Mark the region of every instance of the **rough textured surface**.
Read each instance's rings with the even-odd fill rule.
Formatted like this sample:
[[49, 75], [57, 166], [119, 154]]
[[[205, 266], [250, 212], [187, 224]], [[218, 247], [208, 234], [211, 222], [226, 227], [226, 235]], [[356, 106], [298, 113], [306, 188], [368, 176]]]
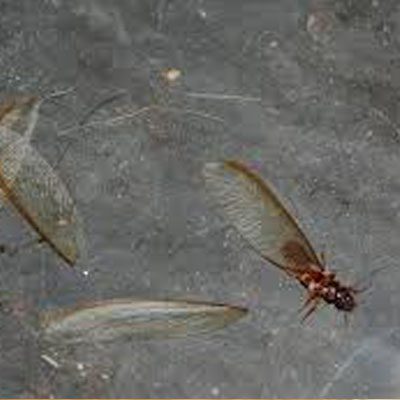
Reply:
[[[400, 4], [393, 0], [340, 0], [334, 1], [238, 0], [0, 0], [0, 85], [2, 93], [32, 93], [44, 96], [60, 90], [73, 89], [66, 95], [43, 105], [33, 144], [58, 171], [75, 198], [86, 224], [87, 251], [74, 270], [67, 267], [47, 247], [31, 247], [0, 259], [0, 286], [7, 309], [0, 316], [0, 396], [109, 397], [304, 397], [399, 397], [400, 343], [399, 315], [400, 201], [400, 143], [399, 90]], [[374, 276], [371, 290], [361, 295], [362, 303], [347, 327], [328, 306], [303, 326], [297, 315], [302, 292], [275, 268], [265, 264], [223, 220], [206, 195], [200, 174], [203, 163], [225, 157], [239, 158], [253, 166], [276, 187], [299, 219], [318, 250], [326, 250], [328, 262], [348, 282], [366, 279], [376, 267], [389, 267]], [[252, 308], [249, 316], [232, 327], [213, 335], [174, 341], [116, 343], [112, 345], [62, 349], [43, 347], [36, 325], [36, 312], [44, 307], [70, 304], [80, 300], [118, 297], [189, 298], [228, 302]], [[0, 241], [13, 246], [31, 239], [33, 233], [6, 207], [0, 214]], [[136, 117], [118, 124], [94, 123], [151, 106]], [[172, 82], [165, 78], [168, 67], [180, 70], [182, 75]], [[80, 123], [93, 125], [85, 129], [73, 129]]]

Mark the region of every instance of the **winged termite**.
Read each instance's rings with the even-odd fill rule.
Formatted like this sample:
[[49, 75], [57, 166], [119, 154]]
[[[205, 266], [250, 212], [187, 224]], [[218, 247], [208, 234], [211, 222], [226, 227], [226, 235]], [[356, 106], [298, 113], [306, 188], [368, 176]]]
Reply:
[[289, 276], [295, 279], [307, 290], [308, 296], [303, 307], [306, 311], [304, 319], [314, 312], [322, 299], [328, 304], [332, 304], [340, 311], [351, 312], [356, 306], [355, 295], [359, 290], [343, 284], [337, 280], [334, 273], [326, 269], [323, 261], [318, 256], [307, 238], [300, 228], [297, 222], [274, 193], [267, 183], [240, 161], [230, 160], [223, 162], [209, 163], [204, 166], [204, 173], [206, 184], [217, 201], [224, 211], [228, 220], [262, 257], [282, 270]]
[[84, 343], [110, 341], [125, 337], [147, 339], [159, 339], [181, 337], [213, 331], [224, 327], [242, 317], [246, 314], [247, 310], [243, 308], [222, 304], [180, 300], [176, 301], [157, 301], [137, 300], [129, 299], [116, 299], [96, 302], [73, 307], [44, 312], [41, 316], [41, 325], [45, 339], [51, 342], [72, 343]]

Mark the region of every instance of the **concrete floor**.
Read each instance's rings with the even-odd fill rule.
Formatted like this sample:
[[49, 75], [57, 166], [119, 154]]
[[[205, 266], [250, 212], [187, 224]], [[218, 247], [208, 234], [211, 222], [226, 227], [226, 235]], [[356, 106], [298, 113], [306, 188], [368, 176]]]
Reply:
[[[2, 92], [47, 95], [60, 90], [72, 90], [64, 96], [43, 105], [33, 144], [60, 174], [76, 200], [86, 225], [86, 253], [72, 270], [45, 246], [26, 249], [11, 257], [4, 255], [0, 260], [0, 289], [13, 312], [0, 314], [0, 396], [5, 397], [377, 397], [400, 397], [400, 270], [400, 117], [398, 111], [400, 80], [400, 3], [394, 0], [245, 0], [0, 0], [0, 84]], [[335, 311], [327, 307], [301, 326], [298, 314], [303, 291], [255, 254], [218, 213], [205, 192], [200, 170], [205, 162], [227, 157], [239, 158], [255, 168], [278, 189], [319, 251], [326, 250], [328, 263], [344, 282], [369, 281], [375, 268], [388, 267], [372, 277], [372, 289], [360, 295], [361, 303], [347, 327]], [[218, 333], [185, 339], [153, 342], [130, 341], [73, 348], [48, 348], [41, 340], [36, 319], [39, 309], [68, 305], [84, 299], [99, 299], [128, 296], [147, 298], [190, 298], [226, 302], [250, 307], [248, 317]], [[32, 231], [6, 206], [0, 214], [0, 239], [6, 244], [24, 243], [32, 237]], [[152, 105], [140, 115], [117, 124], [95, 123]], [[162, 74], [169, 68], [179, 69], [181, 77], [169, 83]], [[58, 369], [46, 362], [44, 355], [58, 361]], [[75, 130], [79, 123], [93, 126]]]

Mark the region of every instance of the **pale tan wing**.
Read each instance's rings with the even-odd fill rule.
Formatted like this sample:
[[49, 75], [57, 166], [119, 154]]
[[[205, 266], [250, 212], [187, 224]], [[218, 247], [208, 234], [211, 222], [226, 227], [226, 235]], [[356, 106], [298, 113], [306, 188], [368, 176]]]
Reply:
[[221, 329], [245, 315], [247, 310], [242, 308], [221, 304], [206, 303], [186, 301], [154, 301], [127, 299], [109, 300], [76, 307], [44, 312], [40, 319], [45, 339], [59, 344], [66, 343], [96, 342], [116, 340], [124, 337], [138, 339], [161, 339], [199, 334]]
[[9, 98], [0, 103], [0, 127], [3, 128], [13, 130], [13, 131], [30, 138], [37, 123], [39, 115], [39, 111], [42, 101], [35, 96], [18, 96], [16, 97]]
[[5, 198], [11, 203], [21, 216], [65, 261], [71, 265], [75, 263], [82, 249], [83, 241], [83, 233], [81, 221], [74, 203], [66, 187], [52, 168], [32, 146], [19, 134], [7, 129], [0, 129], [0, 189], [3, 193]]
[[[12, 133], [7, 133], [7, 131], [12, 131], [19, 134], [29, 146], [30, 139], [39, 117], [39, 109], [42, 101], [33, 96], [21, 96], [10, 98], [0, 103], [0, 149], [3, 149], [13, 141], [21, 139], [16, 135]], [[24, 156], [27, 146], [22, 142], [18, 147], [18, 151], [13, 158], [12, 165], [9, 165], [9, 173], [8, 177], [10, 182], [18, 173], [20, 164]]]
[[207, 188], [223, 209], [229, 223], [233, 225], [240, 233], [263, 257], [281, 268], [292, 266], [301, 267], [311, 263], [317, 267], [323, 268], [315, 252], [306, 237], [300, 229], [296, 221], [266, 183], [246, 166], [239, 161], [230, 161], [210, 163], [206, 164], [203, 170]]

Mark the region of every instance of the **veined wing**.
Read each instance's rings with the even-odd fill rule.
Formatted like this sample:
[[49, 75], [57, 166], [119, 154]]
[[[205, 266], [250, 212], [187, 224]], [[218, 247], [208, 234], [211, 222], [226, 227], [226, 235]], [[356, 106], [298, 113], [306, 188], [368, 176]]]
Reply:
[[281, 268], [292, 267], [300, 267], [312, 264], [318, 268], [323, 269], [322, 265], [309, 241], [303, 233], [292, 215], [287, 210], [269, 186], [257, 175], [239, 161], [230, 161], [210, 163], [205, 165], [204, 170], [206, 185], [224, 211], [228, 220], [253, 247], [266, 259]]
[[97, 342], [114, 340], [124, 337], [147, 339], [162, 339], [176, 337], [181, 337], [208, 332], [222, 328], [245, 315], [247, 310], [242, 308], [219, 304], [185, 301], [154, 301], [127, 299], [118, 299], [116, 300], [108, 300], [71, 308], [45, 312], [41, 315], [42, 327], [45, 339], [53, 342], [68, 343]]
[[26, 138], [11, 130], [0, 128], [0, 189], [5, 197], [40, 236], [46, 242], [69, 264], [74, 264], [82, 248], [83, 238], [82, 224], [73, 201], [66, 188], [53, 169], [29, 143]]
[[[9, 169], [8, 177], [9, 183], [18, 174], [20, 165], [24, 157], [26, 149], [29, 145], [32, 134], [39, 117], [39, 109], [42, 101], [34, 96], [18, 96], [7, 99], [0, 104], [0, 149], [3, 149], [13, 141], [18, 139], [19, 143], [17, 147], [18, 150], [13, 157], [12, 164], [9, 164], [8, 171]], [[20, 137], [12, 133], [8, 133], [5, 131], [12, 131], [19, 134]]]
[[42, 102], [37, 96], [18, 96], [7, 99], [0, 104], [0, 127], [6, 129], [12, 130], [24, 136], [25, 135], [29, 141], [37, 122], [39, 115], [39, 109]]

